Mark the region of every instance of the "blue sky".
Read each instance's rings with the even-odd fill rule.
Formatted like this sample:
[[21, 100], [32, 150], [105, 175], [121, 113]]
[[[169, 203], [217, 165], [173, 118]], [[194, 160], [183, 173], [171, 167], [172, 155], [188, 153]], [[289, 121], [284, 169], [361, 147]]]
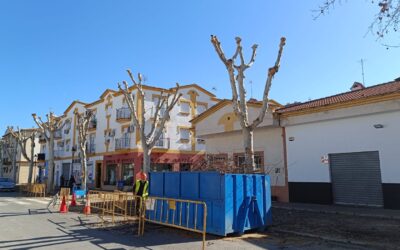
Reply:
[[[362, 80], [359, 59], [365, 58], [365, 77], [367, 86], [392, 80], [400, 76], [400, 49], [386, 49], [371, 35], [364, 36], [377, 8], [366, 0], [345, 1], [329, 14], [314, 21], [311, 10], [316, 8], [321, 1], [241, 1], [231, 0], [165, 1], [161, 0], [135, 1], [98, 1], [39, 1], [2, 0], [0, 4], [0, 62], [1, 110], [0, 129], [4, 130], [7, 125], [30, 127], [34, 124], [31, 115], [34, 111], [42, 116], [50, 110], [60, 115], [75, 98], [87, 102], [95, 101], [106, 88], [116, 88], [119, 81], [127, 79], [126, 68], [141, 72], [147, 77], [147, 84], [163, 87], [172, 87], [176, 81], [182, 84], [198, 83], [209, 90], [216, 88], [217, 97], [229, 98], [231, 94], [226, 70], [216, 54], [210, 42], [210, 34], [218, 36], [226, 53], [230, 56], [234, 49], [234, 36], [242, 36], [246, 55], [250, 56], [252, 43], [259, 44], [257, 60], [252, 68], [247, 71], [247, 81], [253, 81], [253, 97], [261, 98], [267, 70], [274, 62], [280, 37], [287, 36], [287, 42], [281, 62], [281, 68], [274, 80], [270, 97], [282, 103], [312, 99], [347, 91], [353, 82]], [[394, 44], [400, 40], [400, 34], [395, 34], [385, 42]]]

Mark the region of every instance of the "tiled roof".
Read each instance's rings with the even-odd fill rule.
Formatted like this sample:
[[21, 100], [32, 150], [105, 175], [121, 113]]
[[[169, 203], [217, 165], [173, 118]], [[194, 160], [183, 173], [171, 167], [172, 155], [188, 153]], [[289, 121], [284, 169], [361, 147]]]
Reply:
[[331, 96], [318, 99], [296, 104], [288, 105], [282, 108], [275, 110], [279, 113], [284, 113], [303, 110], [321, 107], [350, 101], [362, 99], [370, 97], [385, 95], [395, 93], [400, 93], [400, 80], [396, 79], [398, 81], [394, 81], [368, 87], [363, 89], [346, 92]]

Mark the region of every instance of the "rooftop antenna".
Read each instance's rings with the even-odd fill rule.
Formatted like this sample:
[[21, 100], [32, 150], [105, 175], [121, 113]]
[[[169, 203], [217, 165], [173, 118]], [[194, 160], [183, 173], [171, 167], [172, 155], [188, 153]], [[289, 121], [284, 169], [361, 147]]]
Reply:
[[362, 57], [360, 61], [359, 61], [361, 65], [362, 72], [362, 76], [363, 82], [362, 82], [365, 87], [365, 81], [364, 66], [364, 60]]

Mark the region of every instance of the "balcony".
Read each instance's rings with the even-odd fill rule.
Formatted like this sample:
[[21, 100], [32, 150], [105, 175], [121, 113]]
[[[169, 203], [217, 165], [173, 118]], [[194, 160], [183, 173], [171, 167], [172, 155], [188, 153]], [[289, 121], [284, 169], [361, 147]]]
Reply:
[[97, 119], [94, 119], [90, 120], [88, 128], [90, 132], [91, 131], [96, 130], [97, 126]]
[[116, 121], [119, 122], [123, 122], [130, 121], [131, 119], [131, 112], [129, 108], [124, 107], [124, 108], [117, 109], [116, 116]]
[[62, 134], [61, 130], [56, 130], [54, 133], [54, 139], [61, 139], [62, 138]]
[[128, 149], [130, 148], [130, 141], [131, 141], [129, 137], [125, 137], [121, 138], [116, 138], [115, 141], [115, 150], [119, 150]]
[[157, 140], [154, 146], [157, 148], [169, 149], [170, 147], [170, 138], [159, 138], [161, 139]]

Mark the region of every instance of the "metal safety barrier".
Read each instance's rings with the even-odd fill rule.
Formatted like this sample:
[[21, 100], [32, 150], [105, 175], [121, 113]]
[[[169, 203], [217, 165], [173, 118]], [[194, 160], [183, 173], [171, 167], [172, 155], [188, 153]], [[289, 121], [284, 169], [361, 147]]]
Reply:
[[153, 223], [195, 232], [202, 234], [202, 249], [205, 249], [206, 236], [207, 206], [205, 202], [200, 201], [176, 199], [159, 197], [147, 197], [145, 200], [145, 211], [143, 215], [141, 230], [141, 235], [144, 235], [144, 223], [145, 221]]
[[120, 222], [129, 222], [134, 221], [138, 222], [138, 235], [142, 231], [141, 226], [143, 225], [140, 221], [142, 217], [143, 205], [142, 197], [126, 192], [121, 192], [91, 191], [87, 194], [90, 201], [90, 206], [94, 213], [97, 213], [103, 224], [110, 217], [113, 224], [118, 220]]
[[27, 185], [23, 185], [23, 186], [21, 189], [22, 192], [27, 192], [25, 193], [29, 196], [40, 197], [45, 197], [46, 193], [46, 185], [44, 184], [25, 184]]
[[207, 206], [205, 202], [199, 201], [178, 199], [158, 197], [152, 197], [142, 198], [131, 193], [118, 191], [113, 192], [99, 191], [92, 190], [88, 192], [88, 197], [90, 201], [90, 206], [93, 212], [97, 214], [104, 224], [109, 218], [113, 224], [117, 221], [122, 222], [136, 221], [138, 224], [138, 235], [144, 235], [145, 222], [153, 223], [202, 234], [202, 249], [205, 249], [207, 221]]

